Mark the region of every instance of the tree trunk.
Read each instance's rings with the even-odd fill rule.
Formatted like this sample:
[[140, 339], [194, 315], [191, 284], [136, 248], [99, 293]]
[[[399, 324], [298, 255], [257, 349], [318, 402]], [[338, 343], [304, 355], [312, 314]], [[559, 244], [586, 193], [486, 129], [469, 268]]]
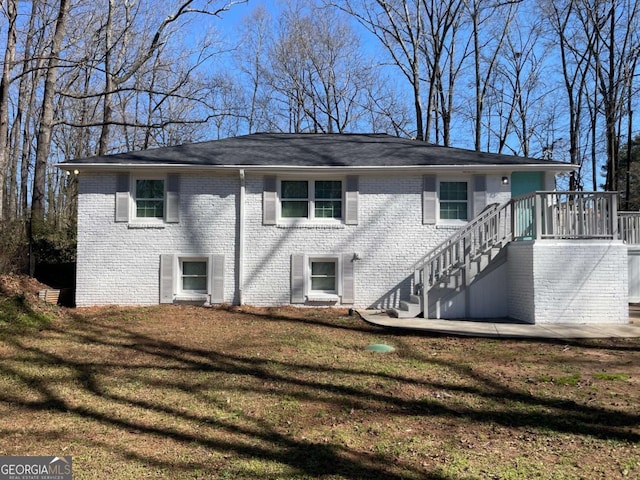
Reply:
[[105, 27], [105, 55], [104, 59], [105, 71], [105, 92], [103, 102], [103, 123], [101, 129], [101, 133], [99, 141], [98, 155], [102, 156], [107, 154], [109, 137], [110, 124], [113, 114], [112, 99], [114, 88], [113, 76], [111, 71], [112, 65], [111, 66], [112, 50], [112, 34], [113, 20], [114, 0], [109, 0], [107, 19]]
[[38, 136], [37, 137], [36, 156], [32, 194], [31, 217], [31, 234], [36, 230], [41, 227], [45, 217], [45, 203], [46, 173], [50, 148], [53, 124], [54, 101], [55, 87], [58, 75], [58, 68], [60, 61], [60, 55], [65, 29], [65, 24], [69, 8], [69, 0], [60, 0], [54, 35], [48, 60], [48, 65], [45, 80]]
[[5, 199], [4, 195], [6, 186], [6, 173], [8, 169], [9, 159], [9, 153], [8, 132], [9, 120], [8, 103], [9, 95], [10, 73], [13, 67], [15, 59], [16, 35], [17, 0], [7, 0], [7, 17], [8, 23], [6, 47], [2, 75], [0, 78], [0, 221], [4, 219], [6, 215], [4, 211], [5, 203]]

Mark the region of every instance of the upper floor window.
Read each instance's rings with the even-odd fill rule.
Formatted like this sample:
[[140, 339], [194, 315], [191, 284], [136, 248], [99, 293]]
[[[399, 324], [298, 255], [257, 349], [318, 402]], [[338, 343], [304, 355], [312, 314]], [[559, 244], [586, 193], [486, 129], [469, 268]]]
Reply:
[[440, 220], [461, 220], [465, 221], [469, 219], [468, 214], [469, 209], [468, 200], [468, 186], [467, 182], [457, 181], [441, 181], [439, 184], [439, 201], [440, 207], [439, 216]]
[[164, 218], [164, 203], [165, 193], [164, 180], [160, 179], [135, 179], [135, 218]]
[[143, 226], [149, 224], [154, 228], [164, 223], [178, 223], [180, 211], [179, 204], [179, 194], [180, 178], [178, 174], [170, 174], [164, 175], [140, 173], [134, 176], [127, 173], [119, 173], [116, 178], [115, 207], [115, 222], [128, 222], [132, 225]]
[[280, 185], [280, 216], [284, 219], [342, 219], [343, 187], [341, 180], [317, 180], [313, 181], [301, 180], [281, 180]]

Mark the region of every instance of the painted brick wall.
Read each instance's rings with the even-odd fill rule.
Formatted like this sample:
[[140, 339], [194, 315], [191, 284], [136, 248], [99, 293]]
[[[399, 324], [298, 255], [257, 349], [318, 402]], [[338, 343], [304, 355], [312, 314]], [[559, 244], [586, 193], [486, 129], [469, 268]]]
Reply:
[[508, 296], [510, 317], [533, 323], [628, 323], [627, 260], [627, 247], [621, 242], [600, 241], [596, 240], [582, 241], [569, 240], [565, 241], [544, 240], [533, 242], [516, 242], [509, 245], [508, 256], [509, 288]]
[[507, 265], [508, 285], [507, 292], [508, 310], [508, 316], [512, 318], [521, 320], [530, 323], [535, 323], [535, 319], [534, 315], [535, 309], [533, 266], [533, 242], [526, 241], [524, 242], [513, 242], [509, 244], [507, 253], [508, 257]]
[[180, 175], [180, 224], [164, 224], [159, 228], [134, 228], [126, 223], [114, 223], [116, 174], [99, 174], [82, 174], [79, 184], [78, 226], [78, 257], [76, 303], [80, 306], [113, 304], [128, 305], [158, 304], [159, 300], [159, 262], [161, 254], [192, 254], [196, 255], [225, 254], [225, 300], [233, 303], [235, 290], [235, 233], [237, 229], [236, 210], [236, 193], [239, 187], [239, 180], [235, 177], [210, 177], [199, 175]]
[[565, 323], [628, 323], [628, 295], [627, 286], [628, 280], [627, 247], [621, 242], [592, 241], [537, 241], [534, 246], [534, 266], [536, 314], [536, 323], [558, 322]]
[[[244, 298], [245, 303], [260, 305], [288, 304], [290, 300], [290, 263], [293, 252], [314, 255], [346, 253], [358, 253], [361, 258], [354, 265], [356, 307], [383, 308], [397, 306], [400, 300], [408, 299], [411, 288], [411, 266], [428, 251], [453, 233], [456, 228], [422, 225], [422, 176], [359, 176], [359, 225], [339, 225], [334, 228], [270, 226], [262, 226], [262, 200], [263, 178], [259, 176], [247, 176], [247, 198], [246, 235], [247, 239]], [[491, 177], [487, 184], [489, 201], [504, 201], [509, 199], [508, 186], [501, 185], [499, 177]]]
[[[245, 303], [259, 305], [281, 305], [290, 303], [290, 263], [292, 253], [318, 254], [357, 253], [362, 257], [354, 266], [356, 307], [393, 307], [409, 295], [411, 288], [411, 265], [430, 249], [450, 235], [456, 229], [422, 224], [422, 176], [359, 176], [359, 224], [315, 227], [262, 226], [262, 202], [263, 176], [248, 174], [246, 184], [245, 283], [242, 297]], [[136, 228], [132, 225], [114, 222], [116, 175], [112, 173], [83, 174], [80, 179], [78, 243], [77, 304], [81, 306], [108, 304], [157, 304], [159, 300], [159, 260], [161, 254], [191, 254], [196, 255], [225, 254], [225, 302], [238, 303], [237, 251], [239, 180], [236, 176], [219, 177], [204, 174], [180, 176], [180, 224], [164, 224], [159, 228]], [[488, 202], [505, 201], [509, 196], [509, 187], [501, 185], [499, 176], [489, 176], [487, 180]]]

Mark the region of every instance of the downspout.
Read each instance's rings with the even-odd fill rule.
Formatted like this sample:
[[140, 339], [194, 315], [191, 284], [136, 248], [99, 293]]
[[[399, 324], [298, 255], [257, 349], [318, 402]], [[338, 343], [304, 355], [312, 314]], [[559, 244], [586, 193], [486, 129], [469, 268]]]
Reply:
[[244, 248], [245, 212], [245, 173], [244, 169], [239, 169], [240, 187], [239, 210], [238, 249], [238, 298], [240, 306], [244, 304], [243, 296], [244, 278], [244, 260], [245, 252]]

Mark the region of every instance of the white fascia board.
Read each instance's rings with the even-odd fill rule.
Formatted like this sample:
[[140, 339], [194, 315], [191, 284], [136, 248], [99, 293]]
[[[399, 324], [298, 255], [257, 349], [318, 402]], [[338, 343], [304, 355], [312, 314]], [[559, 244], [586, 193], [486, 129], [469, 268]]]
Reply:
[[148, 171], [173, 173], [188, 172], [213, 171], [230, 175], [238, 175], [239, 171], [246, 168], [242, 166], [218, 166], [204, 165], [182, 164], [167, 164], [161, 163], [155, 164], [151, 163], [145, 164], [134, 164], [120, 163], [116, 164], [110, 163], [84, 163], [80, 164], [70, 163], [60, 163], [55, 166], [72, 173], [77, 170], [79, 172], [116, 172], [129, 171], [148, 172]]
[[418, 165], [396, 166], [304, 166], [282, 165], [205, 165], [183, 164], [137, 164], [85, 163], [81, 164], [69, 163], [59, 163], [57, 167], [71, 172], [75, 170], [82, 171], [137, 171], [159, 170], [168, 172], [205, 171], [232, 174], [236, 174], [240, 170], [257, 173], [277, 173], [281, 174], [306, 172], [347, 173], [412, 173], [416, 174], [437, 172], [470, 174], [479, 172], [486, 173], [527, 172], [548, 171], [558, 173], [574, 171], [578, 166], [571, 164], [555, 164], [551, 165], [537, 164], [500, 164], [478, 165]]

